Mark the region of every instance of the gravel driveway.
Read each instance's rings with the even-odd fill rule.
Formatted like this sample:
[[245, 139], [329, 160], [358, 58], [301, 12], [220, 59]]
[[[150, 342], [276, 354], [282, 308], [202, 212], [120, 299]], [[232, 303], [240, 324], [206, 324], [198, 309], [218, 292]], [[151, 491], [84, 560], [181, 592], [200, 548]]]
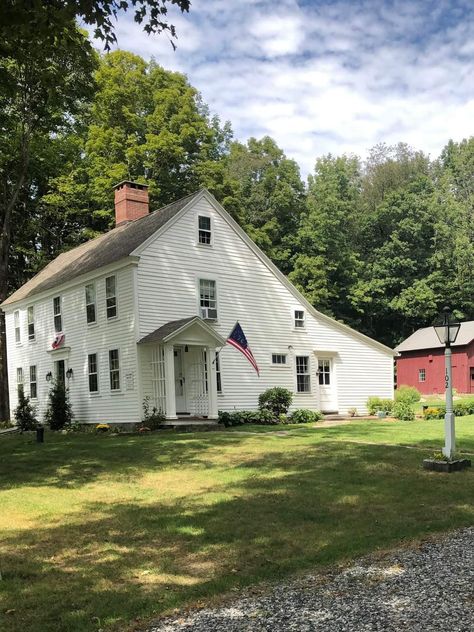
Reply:
[[249, 631], [288, 632], [292, 631], [305, 632], [313, 631], [336, 632], [380, 631], [429, 632], [444, 630], [451, 632], [474, 632], [474, 528], [467, 528], [411, 549], [401, 549], [379, 558], [367, 557], [358, 560], [343, 570], [337, 569], [305, 576], [296, 580], [279, 584], [260, 596], [244, 596], [224, 606], [197, 611], [162, 620], [147, 632], [234, 632]]

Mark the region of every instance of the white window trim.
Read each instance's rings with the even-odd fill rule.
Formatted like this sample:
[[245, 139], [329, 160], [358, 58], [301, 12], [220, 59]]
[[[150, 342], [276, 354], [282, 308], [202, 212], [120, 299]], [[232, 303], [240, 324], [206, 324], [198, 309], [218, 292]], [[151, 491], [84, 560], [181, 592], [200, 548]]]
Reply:
[[[418, 382], [421, 383], [422, 383], [426, 382], [426, 369], [424, 368], [420, 368], [422, 369], [418, 369]], [[423, 379], [421, 379], [421, 372], [423, 372]]]
[[[63, 307], [62, 300], [62, 295], [55, 295], [57, 296], [53, 296], [52, 300], [53, 312], [53, 328], [55, 333], [59, 333], [64, 331], [64, 319], [62, 307]], [[61, 320], [61, 328], [58, 330], [56, 329], [55, 320], [57, 316], [60, 316]], [[59, 314], [55, 314], [55, 299], [59, 297], [59, 310], [60, 308]]]
[[[212, 248], [214, 244], [214, 222], [213, 218], [211, 214], [206, 212], [198, 212], [196, 219], [196, 245], [200, 247], [208, 248]], [[206, 217], [210, 219], [210, 229], [211, 239], [209, 244], [199, 242], [199, 217]]]
[[[295, 353], [294, 358], [294, 371], [295, 391], [295, 396], [311, 396], [313, 388], [312, 371], [312, 364], [311, 355], [307, 353], [299, 352], [301, 353]], [[297, 357], [308, 357], [308, 372], [303, 374], [297, 374]], [[309, 375], [309, 390], [305, 391], [298, 391], [298, 375]]]
[[[93, 327], [98, 325], [97, 289], [96, 283], [94, 281], [84, 284], [85, 309], [86, 323], [88, 327]], [[88, 321], [87, 309], [88, 305], [94, 304], [94, 309], [95, 321]], [[87, 303], [87, 287], [93, 286], [94, 298], [94, 303]]]
[[219, 324], [220, 310], [220, 306], [219, 299], [220, 295], [218, 278], [216, 276], [207, 274], [208, 273], [204, 273], [196, 275], [196, 291], [197, 313], [200, 318], [201, 316], [200, 293], [200, 280], [209, 281], [215, 281], [216, 303], [217, 316], [216, 320], [208, 321], [214, 324]]
[[[36, 342], [36, 328], [35, 309], [34, 305], [30, 305], [26, 307], [27, 325], [27, 339], [30, 344]], [[33, 337], [30, 338], [29, 329], [30, 324], [34, 325], [33, 326]], [[30, 323], [29, 317], [29, 313], [30, 309], [32, 312], [32, 320]]]
[[[23, 367], [16, 367], [16, 385], [17, 397], [19, 397], [19, 388], [21, 385], [23, 392], [24, 396], [25, 394], [25, 373]], [[21, 375], [21, 379], [19, 379], [20, 377]]]
[[[298, 332], [299, 331], [306, 331], [307, 312], [304, 308], [300, 306], [297, 306], [292, 309], [292, 314], [293, 330]], [[298, 311], [303, 313], [303, 319], [297, 319], [300, 320], [298, 321], [303, 323], [303, 325], [301, 326], [296, 326], [296, 312]]]
[[[215, 363], [216, 372], [215, 370], [216, 378], [216, 388], [217, 396], [219, 397], [223, 397], [224, 395], [223, 381], [222, 368], [222, 360], [220, 356], [220, 352], [216, 352], [215, 355], [216, 360]], [[221, 391], [217, 390], [217, 377], [218, 373], [220, 375], [220, 379]], [[216, 369], [219, 367], [219, 370]]]
[[[86, 358], [86, 367], [87, 383], [88, 393], [90, 397], [96, 397], [101, 395], [100, 382], [100, 364], [99, 353], [96, 351], [89, 352], [88, 350]], [[98, 391], [90, 391], [89, 376], [90, 376], [89, 367], [89, 355], [96, 355], [96, 367], [97, 383]], [[110, 375], [109, 377], [109, 385], [110, 383]]]
[[[107, 362], [108, 384], [108, 390], [111, 395], [118, 394], [123, 394], [122, 383], [122, 355], [120, 347], [115, 347], [107, 350]], [[111, 389], [111, 382], [110, 378], [111, 376], [110, 357], [110, 351], [118, 351], [119, 369], [118, 368], [119, 375], [119, 379], [120, 389]]]
[[22, 342], [21, 329], [21, 317], [20, 310], [15, 310], [13, 314], [14, 326], [14, 331], [15, 343], [17, 346], [21, 346]]
[[[289, 364], [289, 356], [288, 352], [271, 352], [270, 365], [273, 368], [278, 368], [276, 369], [284, 368], [288, 368]], [[285, 357], [285, 362], [283, 363], [277, 363], [273, 362], [273, 356], [281, 356]]]
[[[35, 400], [39, 399], [38, 398], [38, 366], [39, 365], [35, 364], [29, 366], [29, 390], [30, 396], [29, 394], [30, 399]], [[36, 396], [34, 397], [32, 396], [31, 391], [31, 385], [32, 383], [36, 384]], [[31, 381], [31, 368], [35, 366], [35, 381]]]
[[[112, 274], [108, 274], [104, 279], [105, 293], [105, 311], [106, 321], [109, 322], [114, 321], [119, 319], [119, 312], [118, 289], [118, 277], [116, 273]], [[116, 312], [115, 316], [109, 317], [107, 313], [107, 279], [112, 277], [116, 278], [115, 279], [115, 302]]]

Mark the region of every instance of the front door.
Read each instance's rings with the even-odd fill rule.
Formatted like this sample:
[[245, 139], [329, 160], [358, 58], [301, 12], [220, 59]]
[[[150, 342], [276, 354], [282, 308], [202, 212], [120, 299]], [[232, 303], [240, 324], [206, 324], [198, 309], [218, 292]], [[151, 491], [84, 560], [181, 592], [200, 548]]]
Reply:
[[332, 358], [318, 358], [318, 378], [319, 382], [320, 404], [322, 412], [338, 412], [338, 407], [333, 366], [333, 362]]
[[63, 385], [61, 386], [65, 386], [65, 360], [57, 360], [59, 361], [55, 361], [55, 376], [54, 376], [57, 383]]
[[176, 411], [178, 415], [180, 414], [187, 413], [185, 376], [184, 367], [184, 348], [176, 345], [174, 348], [174, 362], [175, 384], [176, 406]]

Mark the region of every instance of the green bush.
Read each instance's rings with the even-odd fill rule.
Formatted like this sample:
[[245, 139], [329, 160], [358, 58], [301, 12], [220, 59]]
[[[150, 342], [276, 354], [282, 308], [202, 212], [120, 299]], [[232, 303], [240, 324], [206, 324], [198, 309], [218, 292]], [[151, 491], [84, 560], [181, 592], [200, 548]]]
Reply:
[[307, 409], [297, 409], [292, 412], [289, 417], [288, 421], [293, 424], [312, 423], [321, 420], [323, 416], [321, 412]]
[[159, 410], [155, 407], [150, 407], [150, 397], [145, 397], [142, 405], [143, 411], [143, 415], [142, 420], [141, 427], [146, 427], [152, 430], [156, 430], [161, 427], [165, 420], [165, 416], [161, 410]]
[[393, 409], [393, 413], [394, 417], [400, 420], [405, 421], [411, 421], [415, 419], [415, 413], [412, 406], [408, 403], [403, 401], [399, 401], [394, 403]]
[[58, 382], [55, 382], [49, 392], [47, 409], [45, 415], [45, 420], [52, 430], [60, 430], [69, 427], [72, 423], [74, 417], [67, 388], [62, 384]]
[[29, 398], [24, 395], [23, 389], [19, 389], [19, 395], [18, 404], [15, 410], [14, 415], [17, 427], [23, 432], [24, 431], [35, 430], [38, 426], [38, 422], [35, 415], [35, 409], [31, 404]]
[[380, 397], [376, 396], [370, 396], [367, 401], [367, 410], [370, 415], [375, 415], [380, 409], [381, 411], [381, 403], [382, 401]]
[[420, 401], [421, 395], [419, 391], [414, 387], [406, 385], [401, 385], [395, 392], [395, 402], [401, 402], [409, 404], [414, 404]]
[[293, 398], [292, 392], [285, 388], [281, 387], [274, 387], [267, 390], [259, 396], [259, 409], [262, 410], [266, 409], [271, 411], [277, 417], [282, 413], [286, 414]]
[[271, 425], [281, 423], [285, 423], [286, 417], [275, 416], [270, 410], [266, 409], [255, 411], [251, 411], [247, 410], [227, 412], [228, 411], [219, 411], [218, 416], [218, 422], [221, 423], [226, 427], [236, 426], [246, 424]]
[[381, 399], [380, 410], [387, 412], [385, 413], [390, 413], [393, 411], [394, 401], [390, 399]]

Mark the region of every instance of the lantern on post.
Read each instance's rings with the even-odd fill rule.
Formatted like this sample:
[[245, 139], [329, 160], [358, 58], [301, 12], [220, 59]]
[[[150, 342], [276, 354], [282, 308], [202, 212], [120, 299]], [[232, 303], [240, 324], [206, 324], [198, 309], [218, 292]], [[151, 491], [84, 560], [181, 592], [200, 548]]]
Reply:
[[453, 408], [452, 375], [452, 358], [451, 345], [455, 343], [461, 324], [452, 317], [452, 313], [449, 307], [445, 307], [434, 326], [435, 331], [440, 341], [445, 347], [445, 381], [446, 403], [445, 426], [445, 445], [443, 449], [443, 453], [447, 459], [452, 460], [455, 452], [455, 420]]

